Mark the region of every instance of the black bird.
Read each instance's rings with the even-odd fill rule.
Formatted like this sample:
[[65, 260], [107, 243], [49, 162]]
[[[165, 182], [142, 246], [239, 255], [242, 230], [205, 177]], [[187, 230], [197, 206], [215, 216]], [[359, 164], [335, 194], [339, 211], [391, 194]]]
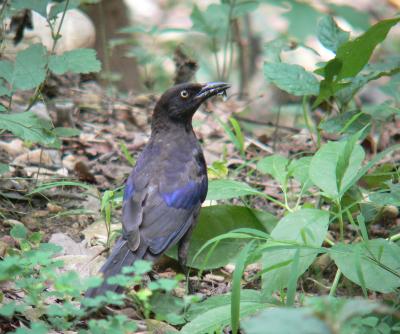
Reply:
[[175, 86], [165, 92], [156, 104], [153, 115], [151, 129], [151, 137], [138, 159], [136, 165], [127, 180], [123, 200], [122, 220], [123, 232], [113, 249], [110, 256], [100, 270], [105, 280], [100, 287], [90, 289], [86, 292], [85, 297], [93, 297], [104, 294], [108, 290], [118, 292], [122, 290], [119, 286], [106, 284], [107, 278], [119, 274], [124, 266], [131, 266], [136, 259], [153, 260], [158, 257], [170, 247], [178, 243], [178, 256], [180, 264], [185, 268], [188, 248], [188, 241], [200, 211], [201, 203], [205, 200], [208, 187], [206, 164], [201, 147], [192, 128], [192, 117], [201, 104], [210, 97], [219, 94], [224, 94], [231, 85], [220, 82], [213, 82], [208, 84], [186, 83]]

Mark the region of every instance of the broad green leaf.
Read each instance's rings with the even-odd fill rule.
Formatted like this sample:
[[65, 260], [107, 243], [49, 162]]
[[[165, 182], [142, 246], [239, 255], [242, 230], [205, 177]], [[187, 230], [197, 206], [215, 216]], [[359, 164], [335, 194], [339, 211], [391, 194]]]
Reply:
[[[81, 1], [79, 0], [69, 0], [68, 3], [64, 0], [64, 1], [54, 4], [52, 6], [49, 12], [48, 18], [51, 20], [56, 18], [58, 14], [62, 13], [67, 9], [68, 10], [73, 9], [79, 7]], [[66, 8], [66, 4], [68, 4], [67, 8]]]
[[200, 10], [198, 6], [194, 5], [192, 12], [190, 17], [192, 21], [192, 29], [198, 31], [205, 33], [211, 37], [223, 36], [227, 30], [228, 24], [229, 10], [229, 6], [225, 4], [210, 4], [204, 12]]
[[13, 238], [20, 239], [25, 239], [27, 235], [27, 230], [24, 225], [20, 224], [16, 224], [18, 225], [14, 225], [10, 232], [10, 234]]
[[302, 184], [305, 189], [308, 189], [312, 184], [309, 174], [309, 170], [312, 157], [303, 157], [299, 159], [297, 159], [291, 160], [291, 161], [288, 167], [288, 172], [290, 176], [292, 176]]
[[250, 0], [242, 0], [238, 1], [235, 1], [232, 13], [232, 17], [235, 18], [242, 16], [250, 12], [256, 10], [259, 4], [259, 2], [258, 1]]
[[370, 26], [370, 16], [369, 12], [365, 11], [361, 11], [351, 6], [341, 5], [337, 5], [333, 3], [327, 3], [330, 9], [335, 16], [338, 16], [343, 18], [355, 28], [362, 30], [367, 30]]
[[338, 326], [338, 328], [354, 317], [365, 316], [376, 311], [384, 312], [384, 307], [380, 304], [378, 302], [359, 298], [350, 299], [340, 298], [335, 298], [327, 296], [321, 297], [306, 297], [304, 303], [305, 306], [313, 309], [314, 313], [319, 314], [322, 310], [327, 318], [333, 319]]
[[280, 54], [281, 56], [282, 51], [287, 51], [291, 50], [290, 46], [290, 42], [286, 38], [280, 37], [264, 44], [264, 53], [263, 51], [264, 58], [267, 63], [280, 63], [281, 59]]
[[390, 191], [391, 192], [380, 192], [372, 193], [369, 197], [370, 201], [373, 202], [378, 205], [383, 206], [387, 205], [400, 206], [400, 186], [399, 184], [395, 184], [389, 183]]
[[75, 128], [62, 127], [58, 127], [54, 129], [54, 132], [57, 136], [62, 137], [68, 137], [79, 136], [81, 132], [81, 131]]
[[11, 61], [5, 60], [1, 60], [0, 63], [0, 77], [5, 79], [7, 82], [12, 83], [14, 70], [14, 65]]
[[[271, 240], [267, 241], [267, 246], [263, 251], [262, 263], [263, 271], [267, 271], [262, 276], [264, 293], [268, 295], [277, 290], [282, 289], [287, 287], [291, 273], [291, 264], [297, 250], [299, 253], [298, 273], [297, 278], [304, 273], [314, 260], [318, 253], [318, 249], [311, 249], [320, 247], [326, 235], [329, 222], [329, 213], [325, 211], [314, 209], [303, 209], [289, 214], [282, 218], [271, 233]], [[278, 249], [271, 247], [278, 245], [294, 245], [311, 247], [310, 249], [304, 248], [305, 247], [296, 249], [292, 247], [287, 249]]]
[[28, 0], [30, 1], [24, 0], [13, 0], [11, 4], [12, 4], [12, 7], [18, 10], [26, 9], [30, 9], [33, 10], [41, 15], [46, 18], [47, 16], [47, 5], [52, 1], [50, 0]]
[[[364, 158], [365, 154], [361, 146], [356, 143], [350, 150], [351, 155], [347, 164], [341, 165], [340, 162], [346, 154], [346, 142], [329, 142], [321, 147], [315, 154], [311, 161], [309, 173], [312, 182], [321, 189], [322, 189], [326, 196], [335, 199], [340, 198], [348, 188], [361, 168], [361, 164]], [[342, 175], [341, 180], [337, 178], [338, 174]]]
[[324, 16], [319, 22], [318, 27], [317, 36], [322, 45], [326, 48], [334, 52], [336, 52], [339, 46], [349, 40], [350, 33], [346, 32], [339, 28], [339, 27], [332, 16]]
[[0, 114], [0, 128], [11, 132], [22, 139], [36, 143], [39, 143], [48, 146], [55, 146], [59, 145], [58, 139], [53, 135], [51, 131], [52, 127], [51, 123], [42, 119], [38, 118], [33, 112], [22, 112], [24, 113], [4, 114]]
[[[340, 195], [343, 195], [342, 189], [344, 188], [343, 185], [345, 181], [344, 179], [345, 173], [349, 170], [350, 164], [350, 160], [356, 147], [358, 141], [362, 131], [360, 131], [348, 138], [345, 143], [344, 148], [339, 156], [336, 169], [336, 179], [337, 185]], [[355, 167], [353, 173], [347, 178], [351, 179], [355, 176], [358, 170]], [[365, 155], [364, 153], [360, 162], [360, 166]]]
[[13, 75], [12, 85], [14, 90], [25, 90], [32, 89], [40, 85], [44, 80], [46, 75], [47, 55], [47, 51], [45, 47], [41, 44], [34, 44], [28, 48], [18, 52], [16, 58]]
[[[188, 265], [195, 268], [201, 268], [206, 258], [208, 249], [200, 254], [192, 264], [193, 259], [198, 250], [209, 240], [213, 238], [224, 234], [236, 229], [243, 228], [250, 228], [265, 232], [271, 231], [276, 222], [276, 218], [267, 212], [262, 212], [239, 206], [222, 205], [202, 207], [200, 214], [199, 221], [195, 228], [191, 238], [188, 255]], [[221, 240], [218, 244], [207, 261], [205, 268], [217, 268], [233, 262], [243, 248], [251, 239], [235, 239], [234, 238]], [[176, 258], [176, 248], [173, 248], [166, 253], [170, 256]]]
[[[229, 292], [227, 293], [218, 295], [214, 295], [198, 303], [191, 305], [187, 312], [187, 319], [190, 321], [196, 318], [200, 314], [212, 309], [223, 306], [231, 306], [231, 293]], [[258, 291], [250, 289], [242, 289], [241, 296], [241, 302], [256, 303], [261, 304], [266, 302], [262, 294]], [[267, 306], [270, 304], [266, 304]]]
[[304, 40], [310, 35], [315, 35], [315, 27], [316, 29], [318, 19], [321, 15], [314, 7], [305, 2], [289, 0], [288, 3], [291, 10], [284, 14], [283, 15], [287, 20], [289, 24], [289, 28], [288, 29], [289, 35], [293, 36], [300, 40]]
[[[231, 294], [229, 293], [224, 295], [214, 296], [209, 298], [203, 302], [194, 305], [189, 309], [188, 316], [191, 321], [181, 329], [181, 333], [195, 334], [214, 333], [221, 333], [223, 328], [227, 326], [231, 319], [230, 313], [231, 303]], [[242, 290], [241, 294], [240, 317], [241, 319], [260, 310], [274, 306], [264, 302], [260, 293], [253, 290]]]
[[361, 284], [360, 275], [357, 271], [356, 265], [356, 258], [358, 253], [360, 256], [360, 269], [367, 289], [384, 293], [388, 293], [393, 291], [400, 286], [400, 247], [394, 243], [383, 239], [374, 239], [362, 243], [350, 244], [337, 244], [331, 248], [329, 254], [343, 274], [350, 280], [359, 285]]
[[288, 173], [287, 167], [288, 169], [289, 160], [285, 157], [278, 155], [274, 155], [261, 159], [257, 164], [257, 169], [263, 173], [269, 174], [276, 180], [277, 180], [282, 187], [285, 187], [287, 179]]
[[284, 308], [270, 308], [263, 311], [254, 316], [250, 317], [242, 322], [242, 326], [246, 333], [247, 334], [295, 334], [331, 334], [331, 330], [323, 321], [313, 314], [312, 310], [308, 308]]
[[299, 65], [283, 63], [264, 63], [264, 75], [266, 79], [281, 89], [289, 93], [297, 96], [310, 95], [318, 95], [319, 89], [319, 82], [315, 76], [311, 73], [307, 71]]
[[400, 115], [400, 108], [395, 108], [397, 107], [392, 106], [390, 101], [386, 101], [380, 104], [369, 105], [363, 106], [363, 112], [371, 116], [373, 119], [381, 121], [386, 121], [391, 117], [395, 115]]
[[353, 40], [347, 42], [343, 44], [338, 48], [336, 56], [333, 60], [329, 61], [325, 67], [326, 68], [335, 64], [335, 74], [338, 80], [356, 76], [364, 67], [370, 58], [376, 46], [384, 40], [391, 28], [397, 24], [400, 20], [400, 18], [382, 20], [373, 26], [361, 36]]
[[347, 111], [337, 116], [327, 119], [319, 124], [319, 128], [329, 133], [339, 134], [342, 133], [353, 134], [359, 131], [367, 126], [371, 122], [371, 117], [358, 110], [350, 110], [352, 111]]
[[242, 182], [231, 180], [224, 179], [226, 180], [220, 179], [222, 180], [213, 180], [209, 182], [208, 192], [207, 196], [207, 200], [223, 200], [240, 197], [248, 195], [263, 195], [263, 193], [253, 188], [247, 184]]
[[70, 51], [66, 51], [61, 55], [53, 55], [50, 57], [49, 66], [50, 70], [56, 74], [63, 74], [68, 72], [77, 73], [84, 73], [99, 72], [101, 69], [101, 63], [97, 60], [96, 55], [96, 51], [92, 49], [81, 48]]
[[42, 322], [32, 322], [32, 323], [30, 328], [26, 327], [21, 327], [17, 329], [14, 333], [17, 334], [46, 334], [49, 332], [49, 328]]

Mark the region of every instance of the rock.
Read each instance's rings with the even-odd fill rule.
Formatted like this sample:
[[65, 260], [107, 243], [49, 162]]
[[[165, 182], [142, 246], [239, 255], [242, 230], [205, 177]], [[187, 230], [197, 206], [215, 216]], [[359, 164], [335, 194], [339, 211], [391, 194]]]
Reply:
[[67, 235], [62, 233], [55, 233], [50, 237], [49, 242], [57, 245], [61, 247], [62, 247], [63, 251], [62, 250], [62, 255], [87, 255], [87, 251], [85, 247], [81, 244], [76, 242], [71, 238]]
[[15, 139], [10, 142], [4, 142], [0, 141], [0, 150], [2, 150], [12, 157], [14, 157], [20, 155], [29, 151], [24, 145], [23, 141], [19, 139]]
[[224, 282], [225, 278], [223, 276], [212, 274], [206, 274], [205, 277], [205, 279], [212, 281], [219, 282], [219, 283]]
[[[86, 241], [90, 244], [92, 239], [96, 239], [105, 244], [107, 240], [107, 232], [105, 224], [103, 220], [98, 220], [90, 225], [85, 229], [81, 232], [85, 237]], [[115, 225], [117, 224], [112, 224], [111, 226], [111, 230], [114, 231], [120, 228], [120, 226]]]
[[37, 102], [39, 103], [34, 104], [30, 109], [35, 115], [44, 120], [49, 121], [51, 122], [52, 120], [45, 104], [41, 102]]
[[9, 244], [1, 240], [0, 241], [0, 257], [4, 257], [6, 253], [8, 248], [9, 248]]
[[17, 220], [11, 219], [6, 219], [3, 221], [3, 225], [6, 226], [13, 227], [17, 225], [24, 225], [23, 223]]
[[94, 257], [90, 255], [65, 255], [57, 257], [57, 260], [62, 260], [64, 263], [64, 267], [59, 271], [63, 272], [72, 270], [77, 272], [81, 278], [86, 278], [98, 274], [101, 267], [105, 260], [105, 258], [101, 256], [96, 256]]
[[61, 166], [61, 158], [60, 153], [56, 150], [35, 149], [26, 153], [22, 154], [18, 156], [14, 159], [13, 164], [19, 166], [25, 166], [33, 164], [36, 165], [52, 167], [57, 166]]
[[[77, 9], [72, 9], [67, 11], [60, 31], [61, 38], [57, 42], [55, 49], [55, 53], [59, 54], [79, 48], [84, 48], [93, 47], [95, 40], [95, 29], [93, 24], [89, 17], [81, 11]], [[26, 29], [24, 32], [24, 37], [22, 41], [16, 45], [13, 43], [11, 34], [7, 35], [4, 50], [5, 51], [4, 56], [10, 59], [14, 59], [17, 52], [26, 48], [35, 43], [41, 43], [50, 51], [52, 50], [54, 41], [52, 37], [51, 30], [45, 18], [34, 11], [32, 11], [33, 30]], [[56, 32], [61, 21], [61, 15], [58, 16], [54, 25], [54, 29]]]
[[158, 320], [152, 319], [146, 319], [145, 322], [146, 320], [147, 329], [149, 333], [160, 334], [165, 334], [173, 332], [178, 332], [178, 330], [166, 323]]
[[[26, 228], [30, 230], [31, 231], [38, 231], [40, 226], [39, 222], [34, 217], [30, 216], [25, 216], [21, 219]], [[47, 214], [47, 211], [46, 212]]]
[[48, 202], [47, 205], [47, 209], [48, 209], [50, 213], [58, 213], [64, 210], [64, 208], [58, 205]]

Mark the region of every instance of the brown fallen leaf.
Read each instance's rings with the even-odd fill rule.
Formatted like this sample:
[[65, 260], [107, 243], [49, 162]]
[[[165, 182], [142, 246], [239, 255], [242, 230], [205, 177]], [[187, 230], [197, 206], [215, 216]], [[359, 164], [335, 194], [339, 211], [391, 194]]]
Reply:
[[79, 180], [91, 183], [96, 183], [96, 179], [92, 173], [90, 171], [88, 166], [82, 161], [77, 161], [74, 167], [74, 170], [78, 176]]

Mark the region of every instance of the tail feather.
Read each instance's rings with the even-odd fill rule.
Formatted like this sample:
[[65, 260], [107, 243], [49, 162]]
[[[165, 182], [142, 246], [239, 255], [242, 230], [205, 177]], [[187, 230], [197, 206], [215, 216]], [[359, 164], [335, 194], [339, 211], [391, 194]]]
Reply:
[[140, 259], [143, 258], [145, 252], [133, 252], [129, 249], [127, 241], [121, 238], [116, 242], [116, 243], [109, 257], [99, 271], [103, 274], [104, 282], [99, 287], [93, 288], [88, 289], [85, 294], [85, 297], [89, 298], [93, 298], [100, 295], [104, 295], [106, 291], [121, 292], [122, 288], [117, 285], [111, 285], [106, 282], [108, 278], [116, 275], [121, 273], [123, 267], [132, 265], [136, 259]]

